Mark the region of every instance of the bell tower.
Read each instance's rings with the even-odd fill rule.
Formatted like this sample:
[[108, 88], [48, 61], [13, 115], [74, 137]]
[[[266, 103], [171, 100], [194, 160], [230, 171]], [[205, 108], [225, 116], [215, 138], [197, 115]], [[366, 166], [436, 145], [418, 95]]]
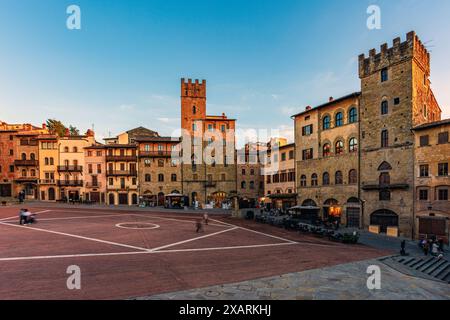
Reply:
[[[200, 125], [202, 120], [206, 118], [206, 80], [202, 80], [201, 84], [198, 80], [192, 81], [192, 79], [188, 79], [187, 83], [183, 77], [181, 80], [181, 128], [188, 131], [192, 135], [194, 131], [194, 125]], [[198, 121], [200, 123], [195, 123]]]

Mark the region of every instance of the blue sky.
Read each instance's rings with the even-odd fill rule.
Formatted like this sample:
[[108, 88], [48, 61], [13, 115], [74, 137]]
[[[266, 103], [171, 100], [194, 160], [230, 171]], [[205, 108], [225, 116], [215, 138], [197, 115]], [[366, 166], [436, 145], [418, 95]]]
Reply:
[[[450, 0], [359, 0], [311, 1], [289, 0], [197, 0], [193, 1], [159, 0], [39, 0], [0, 0], [0, 120], [11, 122], [29, 122], [40, 124], [48, 118], [56, 118], [85, 130], [94, 125], [98, 137], [105, 137], [141, 125], [169, 136], [179, 125], [180, 77], [206, 79], [208, 83], [208, 114], [225, 114], [238, 119], [238, 127], [242, 129], [280, 129], [282, 135], [291, 136], [293, 123], [290, 116], [308, 106], [323, 103], [331, 96], [337, 97], [358, 90], [357, 59], [358, 55], [400, 36], [404, 39], [408, 31], [415, 30], [432, 52], [432, 80], [435, 93], [446, 117], [450, 117], [450, 91], [448, 87], [450, 72], [450, 23], [447, 16], [450, 11]], [[72, 4], [80, 5], [82, 15], [82, 30], [72, 32], [66, 28], [66, 7]], [[371, 30], [366, 27], [367, 7], [372, 4], [380, 5], [382, 12], [382, 30]]]

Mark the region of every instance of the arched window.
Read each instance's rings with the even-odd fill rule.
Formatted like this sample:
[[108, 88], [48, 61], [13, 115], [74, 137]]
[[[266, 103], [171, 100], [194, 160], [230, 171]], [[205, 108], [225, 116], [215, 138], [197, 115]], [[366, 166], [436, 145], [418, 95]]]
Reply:
[[145, 159], [144, 162], [144, 166], [146, 167], [150, 167], [151, 165], [151, 160], [149, 159]]
[[76, 153], [78, 152], [78, 148], [77, 147], [73, 147], [73, 152]]
[[336, 142], [335, 149], [335, 153], [336, 155], [340, 155], [343, 154], [344, 150], [344, 145], [343, 141], [340, 141], [340, 140]]
[[381, 115], [385, 115], [388, 114], [389, 110], [389, 105], [387, 100], [383, 100], [385, 101], [382, 101], [381, 106]]
[[335, 126], [338, 127], [343, 126], [343, 114], [342, 112], [338, 112], [335, 117]]
[[21, 157], [22, 160], [26, 160], [26, 155], [27, 154], [23, 153], [22, 152]]
[[380, 186], [386, 186], [390, 185], [390, 174], [388, 172], [384, 172], [380, 174], [379, 178], [379, 182]]
[[355, 123], [359, 120], [358, 119], [357, 109], [354, 107], [350, 109], [349, 114], [349, 122], [351, 123]]
[[36, 160], [34, 159], [36, 158], [34, 153], [31, 153], [30, 155], [30, 159], [32, 160]]
[[330, 129], [331, 125], [331, 121], [330, 116], [325, 116], [323, 119], [323, 130], [327, 130]]
[[357, 152], [358, 148], [358, 142], [356, 138], [351, 138], [349, 142], [349, 151], [352, 152]]
[[[69, 152], [69, 147], [66, 146], [64, 149], [64, 152], [67, 153]], [[111, 150], [110, 150], [111, 152], [113, 151]]]
[[195, 116], [197, 109], [196, 111], [196, 107], [195, 104], [192, 108], [192, 112]]
[[171, 180], [172, 182], [176, 182], [177, 180], [177, 175], [175, 174], [171, 174]]
[[323, 173], [323, 185], [326, 186], [330, 185], [330, 176], [328, 172], [324, 172], [326, 173]]
[[36, 170], [35, 169], [31, 169], [30, 171], [31, 175], [31, 177], [35, 177], [36, 175]]
[[302, 175], [300, 181], [300, 183], [302, 187], [306, 187], [307, 185], [307, 180], [306, 175]]
[[349, 184], [357, 184], [358, 177], [357, 176], [357, 171], [354, 169], [353, 169], [349, 171]]
[[387, 148], [389, 145], [389, 135], [388, 130], [382, 130], [381, 135], [381, 147], [383, 148]]
[[145, 182], [151, 182], [151, 175], [150, 174], [146, 174], [145, 177]]
[[331, 145], [328, 143], [326, 143], [323, 147], [323, 157], [329, 157], [331, 154]]
[[27, 172], [24, 168], [22, 171], [22, 177], [26, 177], [27, 176]]
[[315, 174], [312, 174], [311, 179], [311, 185], [313, 186], [317, 186], [318, 184], [318, 178], [317, 174], [313, 173]]
[[49, 165], [49, 158], [46, 157], [44, 161], [45, 163], [45, 165]]
[[50, 160], [50, 165], [54, 165], [54, 158], [52, 157], [48, 160]]
[[251, 190], [255, 189], [255, 182], [254, 181], [250, 181], [250, 189], [253, 189]]
[[388, 171], [392, 170], [392, 166], [387, 162], [386, 161], [382, 162], [378, 168], [378, 171]]
[[341, 171], [337, 171], [335, 174], [335, 184], [338, 185], [342, 185], [343, 183], [343, 176]]
[[241, 189], [246, 189], [246, 183], [247, 182], [243, 181], [241, 183]]

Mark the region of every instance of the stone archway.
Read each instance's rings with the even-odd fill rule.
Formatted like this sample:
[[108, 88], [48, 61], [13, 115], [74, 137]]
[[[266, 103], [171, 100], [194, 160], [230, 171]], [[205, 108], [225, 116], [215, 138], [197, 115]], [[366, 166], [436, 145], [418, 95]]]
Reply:
[[51, 201], [55, 201], [56, 199], [55, 189], [51, 187], [51, 188], [48, 189], [48, 200]]
[[115, 205], [115, 197], [113, 193], [110, 193], [108, 197], [109, 197], [109, 205]]

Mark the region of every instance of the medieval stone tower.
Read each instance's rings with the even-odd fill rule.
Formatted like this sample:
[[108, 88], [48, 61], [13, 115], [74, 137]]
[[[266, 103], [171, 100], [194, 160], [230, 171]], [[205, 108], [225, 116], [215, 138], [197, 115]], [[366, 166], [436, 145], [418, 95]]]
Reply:
[[410, 32], [403, 43], [400, 38], [394, 39], [392, 48], [388, 48], [387, 44], [382, 45], [379, 54], [373, 48], [367, 57], [363, 54], [359, 56], [359, 76], [361, 80], [360, 149], [360, 197], [364, 204], [364, 225], [379, 225], [383, 228], [399, 226], [400, 235], [411, 236], [414, 226], [413, 210], [414, 206], [414, 168], [414, 136], [411, 130], [414, 126], [440, 119], [440, 110], [430, 87], [430, 55], [414, 32]]
[[[197, 200], [200, 205], [209, 204], [219, 207], [228, 202], [236, 195], [236, 184], [235, 143], [234, 133], [236, 120], [228, 118], [224, 113], [219, 116], [206, 115], [206, 81], [181, 79], [181, 127], [183, 131], [183, 157], [184, 161], [182, 167], [182, 193], [188, 196], [191, 204]], [[208, 153], [215, 141], [219, 141], [219, 148], [210, 153]], [[212, 156], [206, 157], [206, 153]]]
[[181, 81], [181, 128], [193, 134], [193, 126], [196, 121], [203, 121], [206, 117], [206, 82], [204, 79], [200, 84], [199, 80], [195, 80], [194, 82], [190, 79], [186, 82], [184, 78]]

